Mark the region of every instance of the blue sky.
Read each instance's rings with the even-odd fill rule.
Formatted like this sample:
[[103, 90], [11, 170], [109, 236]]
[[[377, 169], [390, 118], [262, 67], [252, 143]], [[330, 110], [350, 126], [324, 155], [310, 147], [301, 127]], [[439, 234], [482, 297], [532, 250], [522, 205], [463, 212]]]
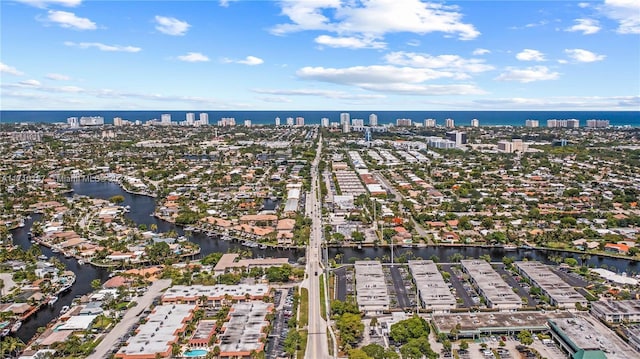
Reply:
[[325, 110], [640, 110], [640, 0], [572, 1], [477, 1], [437, 2], [414, 0], [180, 1], [1, 0], [0, 5], [0, 108], [7, 110], [33, 109], [186, 110], [277, 110], [282, 109]]

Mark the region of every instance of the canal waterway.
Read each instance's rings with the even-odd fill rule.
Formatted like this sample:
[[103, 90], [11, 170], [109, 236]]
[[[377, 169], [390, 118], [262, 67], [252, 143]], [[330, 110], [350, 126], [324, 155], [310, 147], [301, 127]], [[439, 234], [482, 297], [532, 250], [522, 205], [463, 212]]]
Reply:
[[[52, 306], [46, 306], [24, 322], [16, 336], [27, 343], [36, 333], [38, 328], [46, 326], [58, 316], [62, 307], [70, 304], [74, 298], [92, 292], [91, 281], [98, 278], [103, 282], [108, 279], [109, 273], [107, 269], [99, 268], [87, 264], [81, 265], [73, 258], [67, 258], [60, 253], [54, 253], [48, 248], [41, 246], [42, 253], [48, 257], [56, 256], [70, 270], [77, 274], [76, 282], [70, 291], [61, 294], [58, 301]], [[526, 259], [552, 264], [551, 256], [573, 257], [581, 263], [580, 253], [561, 252], [548, 250], [519, 248], [515, 250], [506, 250], [502, 248], [429, 246], [417, 248], [394, 248], [394, 258], [421, 259], [429, 259], [435, 256], [444, 263], [455, 254], [475, 258], [488, 254], [493, 261], [501, 261], [504, 256], [510, 256], [517, 260]], [[174, 230], [181, 235], [185, 234], [181, 227], [153, 216], [156, 205], [155, 198], [126, 192], [118, 184], [107, 182], [79, 182], [72, 185], [73, 193], [94, 198], [108, 199], [116, 194], [125, 197], [122, 205], [129, 206], [130, 211], [125, 215], [137, 224], [156, 225], [159, 233]], [[287, 257], [291, 261], [296, 261], [305, 255], [303, 250], [290, 250], [269, 248], [263, 249], [243, 247], [240, 243], [233, 241], [226, 241], [200, 233], [195, 233], [190, 236], [189, 240], [199, 245], [201, 249], [200, 257], [216, 252], [224, 253], [241, 249], [251, 251], [254, 257]], [[348, 263], [360, 259], [381, 259], [389, 261], [392, 251], [389, 247], [367, 248], [360, 249], [340, 247], [327, 250], [331, 259], [339, 255], [341, 263]], [[601, 256], [592, 256], [586, 260], [588, 265], [594, 267], [606, 267], [617, 272], [638, 273], [640, 269], [638, 262], [624, 259]], [[39, 219], [41, 215], [35, 214], [32, 219], [27, 220], [24, 227], [12, 230], [14, 243], [26, 250], [31, 246], [28, 235], [33, 222]]]

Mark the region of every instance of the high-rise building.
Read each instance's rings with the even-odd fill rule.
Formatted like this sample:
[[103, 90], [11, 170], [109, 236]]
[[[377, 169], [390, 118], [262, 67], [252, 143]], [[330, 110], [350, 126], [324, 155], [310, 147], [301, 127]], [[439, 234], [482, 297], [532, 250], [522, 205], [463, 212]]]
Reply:
[[579, 128], [579, 120], [577, 119], [569, 119], [568, 118], [566, 127], [569, 128]]
[[276, 117], [275, 120], [275, 126], [280, 126], [281, 119], [279, 118], [281, 117]]
[[82, 126], [97, 126], [104, 125], [104, 118], [101, 116], [84, 116], [79, 119], [79, 124]]
[[123, 126], [123, 119], [120, 117], [114, 117], [113, 121], [113, 125], [116, 126]]
[[294, 119], [291, 117], [287, 117], [286, 120], [286, 125], [289, 126], [293, 126], [294, 124]]
[[71, 128], [75, 128], [79, 127], [79, 122], [77, 117], [70, 117], [68, 118], [67, 119], [67, 124], [70, 125]]
[[304, 117], [296, 117], [295, 121], [295, 125], [298, 126], [304, 126], [305, 121]]
[[345, 123], [348, 124], [350, 123], [350, 114], [348, 113], [341, 113], [340, 116], [340, 123], [343, 127]]
[[324, 127], [329, 127], [329, 122], [330, 122], [329, 118], [323, 117], [325, 118], [321, 118], [321, 126]]
[[589, 128], [604, 128], [609, 127], [610, 123], [609, 120], [590, 119], [586, 121], [586, 126]]
[[209, 125], [209, 120], [208, 113], [204, 113], [204, 112], [199, 114], [199, 119], [200, 125]]
[[369, 117], [369, 126], [378, 126], [378, 118], [376, 114], [370, 114]]
[[365, 141], [367, 142], [371, 142], [372, 138], [372, 135], [370, 130], [368, 129], [366, 129], [365, 134]]
[[231, 117], [227, 117], [229, 118], [221, 118], [218, 122], [218, 126], [224, 127], [229, 126], [235, 126], [236, 123], [235, 118]]
[[436, 126], [436, 120], [434, 119], [425, 119], [424, 122], [424, 127], [427, 128], [432, 128]]
[[244, 126], [247, 127], [251, 127], [252, 125], [252, 121], [250, 119], [246, 119], [245, 121], [244, 119]]
[[398, 119], [396, 119], [396, 126], [401, 127], [411, 127], [412, 123], [412, 119], [400, 118]]
[[531, 119], [527, 119], [525, 122], [525, 127], [534, 128], [538, 128], [539, 126], [539, 121], [537, 120]]
[[445, 121], [445, 127], [448, 128], [455, 128], [455, 123], [454, 119], [448, 118]]
[[188, 126], [193, 126], [195, 122], [195, 113], [186, 113], [186, 118], [185, 118], [187, 127]]
[[352, 127], [364, 127], [364, 119], [357, 119], [355, 118], [351, 120]]
[[171, 114], [161, 114], [161, 124], [164, 125], [170, 125], [171, 123]]
[[456, 143], [456, 147], [467, 143], [467, 135], [465, 132], [457, 131], [446, 132], [446, 138], [451, 141]]
[[471, 127], [479, 127], [479, 120], [474, 118], [474, 119], [471, 120]]
[[502, 140], [497, 143], [498, 150], [508, 153], [512, 153], [512, 144], [510, 141]]
[[343, 133], [349, 133], [350, 131], [350, 124], [349, 122], [346, 122], [342, 123], [342, 129]]

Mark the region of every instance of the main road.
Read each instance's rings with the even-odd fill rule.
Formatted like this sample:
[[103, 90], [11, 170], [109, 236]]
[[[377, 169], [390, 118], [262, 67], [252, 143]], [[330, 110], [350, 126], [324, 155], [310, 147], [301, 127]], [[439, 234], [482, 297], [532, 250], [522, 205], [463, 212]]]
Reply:
[[322, 150], [322, 137], [318, 134], [318, 143], [316, 155], [311, 168], [311, 191], [307, 201], [307, 213], [312, 220], [312, 224], [310, 232], [309, 244], [307, 250], [306, 278], [302, 286], [307, 286], [309, 293], [308, 334], [305, 358], [310, 359], [323, 359], [332, 357], [328, 353], [327, 332], [327, 323], [321, 316], [320, 276], [323, 272], [322, 257], [322, 211], [321, 204], [319, 200], [320, 192], [320, 176], [318, 168]]

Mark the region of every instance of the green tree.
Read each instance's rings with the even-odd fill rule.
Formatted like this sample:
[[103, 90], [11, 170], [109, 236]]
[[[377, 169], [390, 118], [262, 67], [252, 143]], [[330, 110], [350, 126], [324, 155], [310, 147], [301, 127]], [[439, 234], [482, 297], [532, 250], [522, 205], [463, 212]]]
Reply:
[[123, 203], [125, 199], [124, 196], [120, 195], [115, 195], [109, 198], [110, 203], [111, 202], [118, 205], [119, 204]]
[[527, 330], [522, 330], [524, 331], [519, 332], [518, 336], [517, 336], [519, 341], [524, 345], [531, 345], [533, 342], [533, 338], [531, 332]]
[[91, 286], [94, 291], [97, 290], [99, 290], [102, 286], [101, 280], [99, 279], [95, 279], [91, 281]]
[[463, 341], [462, 339], [459, 345], [459, 348], [462, 350], [467, 350], [469, 347], [469, 345], [467, 341], [463, 339]]

